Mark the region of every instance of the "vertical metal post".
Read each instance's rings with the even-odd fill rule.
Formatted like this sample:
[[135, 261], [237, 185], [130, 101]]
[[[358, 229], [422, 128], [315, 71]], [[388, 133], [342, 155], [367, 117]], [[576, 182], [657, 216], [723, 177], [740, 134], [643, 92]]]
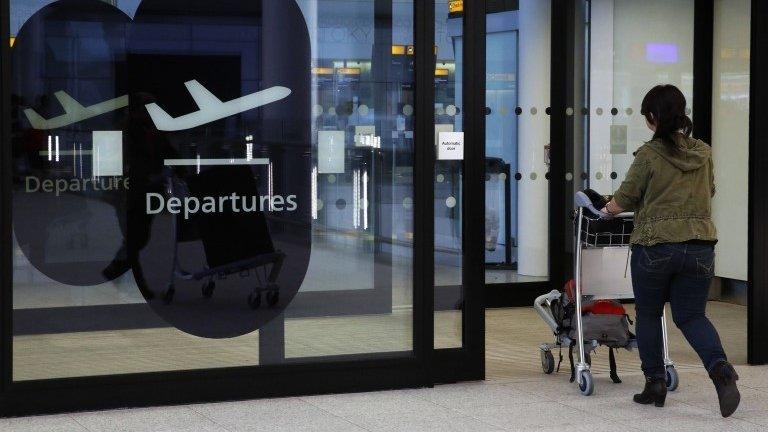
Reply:
[[10, 0], [0, 0], [0, 406], [5, 397], [5, 393], [11, 385], [12, 379], [12, 255], [11, 216], [12, 172], [11, 157], [11, 113], [10, 94], [9, 90], [11, 73], [10, 62]]
[[434, 130], [434, 98], [435, 94], [434, 79], [435, 57], [433, 48], [434, 44], [435, 9], [434, 0], [414, 0], [415, 90], [414, 94], [416, 115], [414, 149], [414, 264], [413, 269], [414, 287], [413, 308], [414, 312], [413, 345], [414, 353], [420, 363], [425, 386], [434, 383], [433, 359], [434, 349], [434, 205], [435, 161]]
[[584, 343], [581, 310], [582, 305], [581, 274], [581, 259], [582, 255], [581, 234], [583, 218], [583, 207], [579, 207], [577, 218], [578, 216], [576, 235], [576, 253], [574, 273], [575, 283], [574, 293], [576, 305], [576, 309], [574, 313], [576, 317], [577, 327], [577, 341], [579, 348], [579, 362], [576, 369], [577, 381], [581, 383], [581, 371], [590, 369], [585, 360]]
[[673, 366], [674, 364], [670, 358], [669, 353], [668, 330], [666, 318], [666, 308], [664, 308], [662, 312], [661, 323], [662, 327], [663, 347], [664, 362], [665, 366]]

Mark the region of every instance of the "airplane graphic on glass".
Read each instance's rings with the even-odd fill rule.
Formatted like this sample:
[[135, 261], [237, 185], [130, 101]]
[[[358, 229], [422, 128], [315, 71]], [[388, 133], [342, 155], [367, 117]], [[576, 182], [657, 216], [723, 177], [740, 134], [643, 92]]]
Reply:
[[[157, 129], [161, 131], [177, 131], [190, 129], [282, 100], [291, 94], [291, 89], [284, 87], [276, 86], [241, 97], [224, 103], [195, 79], [184, 83], [199, 109], [199, 110], [176, 118], [172, 117], [156, 103], [150, 103], [145, 106]], [[86, 107], [63, 91], [58, 91], [54, 95], [64, 109], [65, 114], [49, 119], [45, 119], [32, 109], [23, 110], [33, 128], [40, 130], [47, 130], [60, 128], [126, 107], [130, 98], [126, 95]]]

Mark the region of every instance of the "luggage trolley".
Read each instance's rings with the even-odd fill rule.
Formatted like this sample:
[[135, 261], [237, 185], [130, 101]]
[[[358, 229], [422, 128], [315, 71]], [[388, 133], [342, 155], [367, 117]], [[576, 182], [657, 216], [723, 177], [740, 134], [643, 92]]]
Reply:
[[[575, 198], [576, 207], [574, 225], [575, 247], [574, 277], [575, 325], [576, 340], [561, 329], [553, 315], [551, 306], [553, 302], [562, 300], [566, 295], [556, 290], [537, 298], [534, 304], [535, 309], [555, 333], [555, 342], [540, 345], [542, 368], [547, 375], [554, 371], [554, 357], [551, 351], [556, 348], [568, 347], [573, 343], [579, 347], [578, 361], [575, 366], [575, 380], [582, 395], [589, 396], [594, 392], [594, 382], [590, 367], [590, 353], [597, 349], [600, 344], [595, 340], [585, 341], [582, 323], [582, 304], [584, 300], [615, 299], [630, 299], [634, 298], [629, 270], [630, 238], [633, 227], [634, 213], [627, 212], [612, 216], [606, 214], [595, 208], [588, 196], [583, 192], [577, 192]], [[666, 318], [666, 311], [663, 311], [661, 319], [664, 361], [666, 369], [666, 383], [669, 391], [675, 391], [679, 384], [679, 377], [669, 354]], [[610, 220], [619, 220], [622, 228], [619, 232], [605, 230], [605, 223]], [[636, 341], [633, 337], [625, 348], [630, 350], [636, 347]], [[594, 216], [588, 215], [585, 210], [589, 211]], [[586, 266], [588, 271], [583, 272]]]
[[[172, 230], [174, 234], [173, 264], [167, 289], [163, 295], [163, 303], [172, 304], [176, 289], [175, 280], [191, 280], [203, 282], [201, 290], [203, 298], [211, 298], [215, 290], [215, 279], [237, 274], [241, 277], [249, 277], [252, 270], [256, 279], [247, 297], [247, 303], [253, 310], [260, 307], [263, 292], [269, 307], [275, 306], [279, 301], [280, 288], [277, 282], [285, 257], [283, 252], [274, 248], [264, 215], [259, 212], [251, 216], [239, 212], [237, 217], [224, 220], [211, 220], [202, 227], [198, 217], [195, 233], [189, 238], [184, 238], [185, 224], [180, 221], [177, 215], [172, 214]], [[203, 175], [199, 175], [198, 183], [208, 186], [221, 184], [225, 180], [231, 184], [237, 184], [251, 192], [258, 192], [249, 170], [241, 171], [230, 169], [211, 170]], [[179, 242], [199, 239], [203, 242], [208, 265], [193, 271], [187, 271], [181, 265], [178, 255]], [[167, 177], [166, 192], [169, 196], [183, 198], [191, 195], [190, 184], [168, 172]], [[218, 238], [223, 234], [228, 234], [228, 241], [223, 242]]]

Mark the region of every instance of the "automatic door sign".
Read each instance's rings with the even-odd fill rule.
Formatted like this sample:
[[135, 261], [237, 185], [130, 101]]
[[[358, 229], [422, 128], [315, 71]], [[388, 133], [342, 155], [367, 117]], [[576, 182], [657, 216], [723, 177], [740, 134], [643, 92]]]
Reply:
[[60, 0], [41, 9], [21, 28], [13, 49], [14, 151], [14, 231], [17, 242], [29, 261], [49, 278], [62, 284], [88, 286], [130, 277], [151, 307], [171, 325], [196, 336], [215, 338], [234, 337], [254, 331], [281, 313], [300, 288], [308, 265], [311, 242], [310, 42], [304, 18], [295, 1], [143, 0], [132, 19], [101, 0]]

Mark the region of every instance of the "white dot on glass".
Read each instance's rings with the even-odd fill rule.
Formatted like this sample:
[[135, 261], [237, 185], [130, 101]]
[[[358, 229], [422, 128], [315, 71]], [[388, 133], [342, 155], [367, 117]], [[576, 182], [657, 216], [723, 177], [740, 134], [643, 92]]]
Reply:
[[532, 180], [536, 180], [538, 176], [535, 172], [532, 172], [530, 175], [530, 179]]
[[634, 111], [633, 110], [632, 108], [626, 108], [626, 110], [625, 110], [627, 115], [632, 115]]
[[317, 201], [317, 209], [321, 211], [324, 206], [324, 204], [323, 200], [318, 198]]
[[595, 177], [597, 180], [601, 180], [603, 178], [603, 174], [601, 172], [597, 172], [595, 176]]
[[402, 111], [405, 116], [410, 116], [413, 114], [414, 110], [413, 106], [409, 104], [405, 104], [407, 105], [404, 105]]
[[335, 175], [332, 174], [327, 177], [327, 179], [328, 183], [333, 184], [335, 183], [337, 179]]
[[505, 173], [500, 173], [499, 176], [499, 180], [501, 181], [505, 181], [507, 178], [507, 174]]
[[567, 172], [565, 176], [566, 181], [572, 181], [573, 179], [573, 174], [571, 172]]
[[603, 109], [601, 108], [597, 108], [596, 110], [596, 114], [598, 115], [602, 115], [603, 113]]
[[444, 115], [445, 113], [445, 111], [443, 107], [438, 107], [436, 110], [436, 114], [439, 115]]
[[335, 107], [330, 107], [327, 112], [329, 115], [334, 116], [336, 115], [336, 111]]
[[313, 113], [315, 116], [319, 116], [323, 114], [324, 110], [323, 106], [318, 104], [313, 107]]
[[568, 116], [572, 116], [574, 113], [574, 111], [572, 107], [568, 107], [567, 109], [566, 107], [566, 115]]
[[454, 208], [456, 205], [456, 198], [452, 197], [448, 197], [445, 201], [446, 206], [449, 208]]
[[690, 116], [692, 112], [690, 108], [686, 108], [685, 112], [686, 114], [686, 115]]
[[455, 116], [457, 112], [456, 106], [454, 105], [448, 105], [446, 109], [446, 114], [450, 116]]
[[366, 105], [361, 105], [358, 107], [358, 111], [359, 115], [363, 116], [367, 116], [369, 113], [369, 107]]
[[408, 197], [406, 197], [405, 199], [404, 197], [402, 204], [405, 209], [411, 209], [413, 204], [413, 202], [412, 198]]
[[436, 177], [436, 181], [439, 183], [441, 183], [445, 181], [445, 176], [442, 174], [438, 174]]
[[537, 113], [537, 109], [536, 107], [532, 107], [530, 110], [530, 112], [532, 115], [536, 115]]

